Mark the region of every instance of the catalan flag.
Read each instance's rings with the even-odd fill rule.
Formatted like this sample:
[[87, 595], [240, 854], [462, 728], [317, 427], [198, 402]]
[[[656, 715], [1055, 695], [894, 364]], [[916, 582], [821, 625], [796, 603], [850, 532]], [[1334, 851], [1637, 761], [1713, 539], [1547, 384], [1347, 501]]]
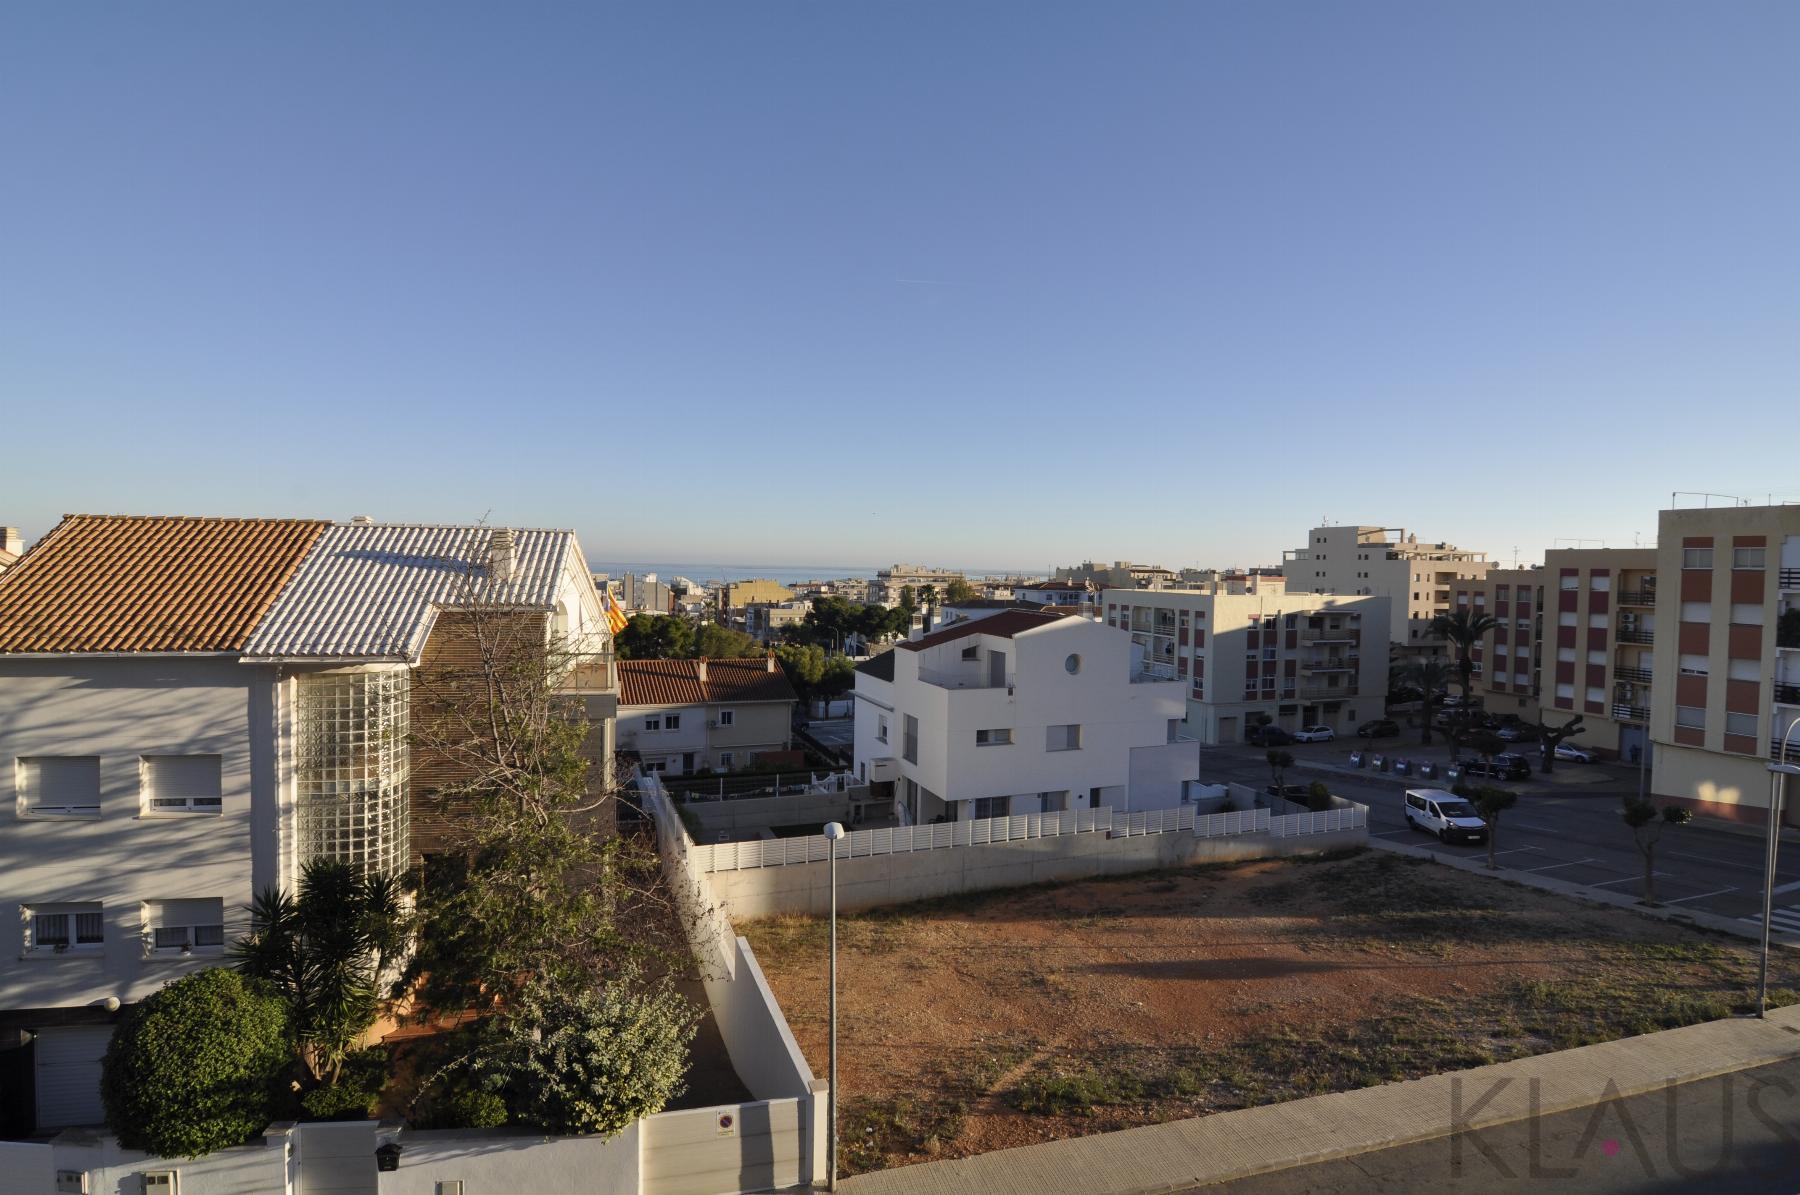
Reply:
[[602, 593], [606, 619], [611, 632], [616, 635], [622, 632], [630, 621], [609, 589]]

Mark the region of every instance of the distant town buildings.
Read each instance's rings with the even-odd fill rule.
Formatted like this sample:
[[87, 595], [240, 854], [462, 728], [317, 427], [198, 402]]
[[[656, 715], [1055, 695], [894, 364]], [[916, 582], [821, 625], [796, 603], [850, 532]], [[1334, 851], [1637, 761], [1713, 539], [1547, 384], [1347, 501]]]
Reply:
[[926, 586], [934, 587], [941, 598], [946, 587], [953, 581], [967, 581], [965, 574], [959, 570], [934, 568], [921, 565], [897, 563], [878, 571], [876, 577], [868, 584], [868, 599], [870, 603], [891, 606], [899, 604], [902, 589], [909, 587], [916, 591]]
[[1284, 568], [1289, 590], [1348, 596], [1376, 596], [1390, 598], [1390, 641], [1401, 654], [1446, 656], [1445, 645], [1429, 633], [1433, 617], [1449, 611], [1457, 583], [1481, 579], [1492, 567], [1483, 553], [1467, 551], [1445, 542], [1423, 543], [1402, 528], [1345, 525], [1315, 527], [1308, 533], [1308, 546], [1285, 553]]
[[771, 579], [758, 578], [726, 583], [720, 587], [720, 605], [724, 611], [740, 611], [751, 604], [771, 604], [789, 601], [796, 596], [794, 590]]
[[18, 562], [24, 554], [25, 546], [19, 527], [0, 527], [0, 573]]

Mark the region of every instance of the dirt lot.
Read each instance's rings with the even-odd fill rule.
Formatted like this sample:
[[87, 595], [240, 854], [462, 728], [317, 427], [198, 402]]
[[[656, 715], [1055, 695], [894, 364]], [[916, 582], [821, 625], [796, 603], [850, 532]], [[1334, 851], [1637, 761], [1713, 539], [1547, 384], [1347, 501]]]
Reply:
[[[848, 916], [840, 920], [840, 1054], [843, 1160], [853, 1172], [1209, 1113], [1455, 1069], [1729, 1015], [1754, 998], [1755, 956], [1739, 943], [1408, 858], [1366, 851], [1343, 859], [1257, 862], [980, 894]], [[825, 926], [814, 918], [781, 918], [744, 925], [803, 1050], [821, 1077], [826, 1069]], [[1786, 954], [1771, 967], [1781, 1004], [1800, 998], [1800, 964]]]

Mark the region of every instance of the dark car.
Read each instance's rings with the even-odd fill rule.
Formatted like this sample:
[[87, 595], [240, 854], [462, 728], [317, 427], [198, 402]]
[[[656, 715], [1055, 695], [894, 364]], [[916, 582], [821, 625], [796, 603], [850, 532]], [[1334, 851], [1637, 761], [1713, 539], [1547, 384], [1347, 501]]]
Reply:
[[1529, 760], [1519, 753], [1504, 752], [1494, 756], [1491, 762], [1478, 759], [1463, 763], [1462, 770], [1465, 775], [1486, 776], [1509, 780], [1526, 780], [1533, 774]]
[[1537, 741], [1540, 737], [1538, 729], [1529, 723], [1515, 722], [1502, 726], [1497, 732], [1497, 737], [1503, 741], [1520, 743]]
[[1254, 746], [1272, 747], [1289, 745], [1295, 741], [1292, 735], [1283, 728], [1272, 725], [1251, 727], [1246, 733], [1246, 741]]
[[1279, 785], [1271, 784], [1264, 787], [1267, 795], [1273, 796], [1295, 801], [1303, 801], [1309, 796], [1309, 786], [1305, 785], [1291, 784]]
[[1372, 739], [1376, 738], [1397, 737], [1401, 734], [1399, 725], [1391, 719], [1376, 719], [1361, 724], [1356, 731], [1358, 737]]

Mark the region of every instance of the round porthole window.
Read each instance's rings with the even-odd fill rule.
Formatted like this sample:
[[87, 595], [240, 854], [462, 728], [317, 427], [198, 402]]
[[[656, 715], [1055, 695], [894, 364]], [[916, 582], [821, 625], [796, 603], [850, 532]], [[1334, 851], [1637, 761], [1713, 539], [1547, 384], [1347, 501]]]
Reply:
[[1065, 670], [1072, 675], [1079, 673], [1081, 661], [1079, 654], [1069, 654], [1065, 660]]

